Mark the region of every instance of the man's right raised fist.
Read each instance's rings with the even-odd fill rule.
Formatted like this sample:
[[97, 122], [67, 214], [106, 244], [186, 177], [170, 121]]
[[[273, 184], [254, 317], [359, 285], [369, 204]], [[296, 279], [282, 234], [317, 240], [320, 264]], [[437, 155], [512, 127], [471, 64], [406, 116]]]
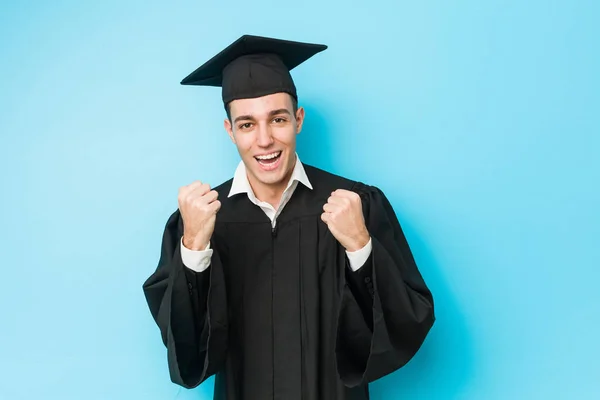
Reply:
[[178, 198], [179, 209], [182, 217], [184, 226], [183, 245], [190, 250], [204, 250], [207, 246], [214, 230], [216, 215], [222, 205], [217, 199], [219, 194], [210, 188], [210, 186], [199, 181], [195, 181], [189, 185], [180, 188]]

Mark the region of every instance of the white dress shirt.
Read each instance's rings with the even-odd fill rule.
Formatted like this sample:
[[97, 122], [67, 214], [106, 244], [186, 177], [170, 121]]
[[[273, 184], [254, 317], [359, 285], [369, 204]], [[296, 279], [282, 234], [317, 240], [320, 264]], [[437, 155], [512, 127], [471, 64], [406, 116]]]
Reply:
[[[250, 201], [262, 209], [272, 222], [272, 228], [276, 226], [277, 218], [280, 214], [285, 206], [289, 201], [298, 184], [301, 183], [309, 189], [313, 189], [297, 154], [296, 155], [296, 163], [292, 175], [288, 184], [282, 195], [279, 207], [276, 209], [270, 204], [257, 199], [247, 178], [247, 173], [243, 161], [240, 162], [235, 172], [231, 188], [228, 197], [242, 193], [246, 193]], [[197, 272], [201, 272], [205, 270], [209, 267], [213, 251], [210, 247], [210, 242], [205, 250], [196, 251], [186, 248], [183, 244], [183, 236], [180, 241], [182, 261], [185, 266], [190, 269]], [[350, 266], [353, 271], [357, 271], [367, 260], [372, 250], [372, 244], [371, 239], [362, 249], [352, 252], [346, 251]]]

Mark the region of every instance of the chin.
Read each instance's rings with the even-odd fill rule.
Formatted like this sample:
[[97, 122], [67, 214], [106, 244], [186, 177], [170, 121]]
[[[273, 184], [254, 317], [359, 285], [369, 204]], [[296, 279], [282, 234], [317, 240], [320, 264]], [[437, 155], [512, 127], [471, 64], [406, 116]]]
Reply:
[[275, 173], [267, 173], [259, 170], [256, 175], [260, 182], [264, 184], [271, 185], [283, 184], [287, 174], [283, 171], [278, 171]]

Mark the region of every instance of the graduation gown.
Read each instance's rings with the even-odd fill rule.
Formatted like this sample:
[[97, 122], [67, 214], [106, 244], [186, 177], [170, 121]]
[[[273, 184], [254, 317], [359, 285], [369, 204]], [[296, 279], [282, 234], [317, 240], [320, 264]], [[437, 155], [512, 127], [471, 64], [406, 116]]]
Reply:
[[[216, 188], [222, 205], [217, 217], [211, 243], [213, 251], [210, 268], [198, 274], [183, 265], [180, 252], [180, 239], [183, 233], [182, 218], [177, 210], [169, 219], [164, 232], [160, 260], [156, 271], [142, 284], [148, 305], [159, 328], [166, 348], [171, 381], [187, 388], [195, 387], [215, 373], [214, 399], [241, 400], [360, 400], [369, 398], [368, 383], [404, 366], [419, 349], [434, 321], [433, 298], [419, 272], [393, 209], [383, 193], [375, 187], [355, 182], [304, 164], [313, 191], [300, 184], [278, 218], [274, 230], [269, 218], [242, 193], [227, 199], [232, 179]], [[366, 225], [372, 239], [372, 252], [365, 264], [357, 271], [351, 271], [343, 248], [320, 219], [322, 207], [335, 189], [353, 190], [361, 196]]]

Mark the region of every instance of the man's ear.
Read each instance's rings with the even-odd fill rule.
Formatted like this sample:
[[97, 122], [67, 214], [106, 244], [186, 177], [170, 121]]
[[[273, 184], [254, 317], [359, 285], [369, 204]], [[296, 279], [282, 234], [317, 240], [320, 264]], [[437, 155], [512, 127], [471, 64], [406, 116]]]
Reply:
[[297, 126], [297, 134], [301, 132], [304, 120], [305, 115], [305, 111], [303, 107], [299, 107], [296, 112], [296, 117], [295, 115]]
[[225, 119], [224, 122], [224, 127], [229, 136], [231, 141], [235, 144], [236, 144], [235, 137], [233, 132], [233, 128], [231, 122], [228, 120], [230, 119]]

